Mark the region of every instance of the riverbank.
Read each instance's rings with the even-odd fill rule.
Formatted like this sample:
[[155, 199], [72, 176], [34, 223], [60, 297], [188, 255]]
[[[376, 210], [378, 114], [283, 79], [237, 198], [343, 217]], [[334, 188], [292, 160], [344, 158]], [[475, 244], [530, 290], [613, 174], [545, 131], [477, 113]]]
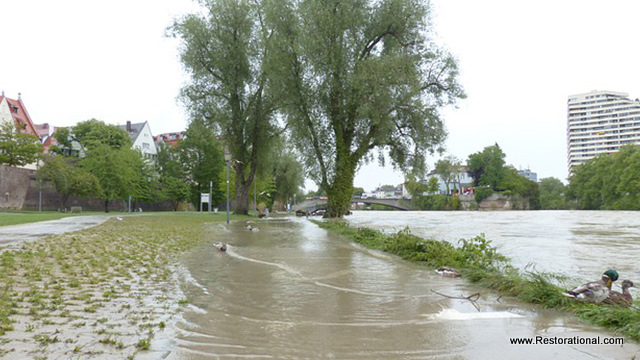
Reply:
[[182, 254], [212, 240], [205, 238], [204, 225], [214, 221], [225, 221], [225, 215], [189, 214], [169, 214], [111, 219], [99, 226], [84, 230], [22, 243], [18, 249], [11, 249], [0, 253], [0, 357], [15, 358], [130, 358], [146, 354], [154, 358], [161, 357], [162, 348], [151, 346], [157, 335], [167, 331], [171, 323], [189, 302], [181, 293], [179, 286], [180, 267], [177, 262]]
[[313, 221], [321, 227], [340, 234], [348, 239], [368, 247], [397, 255], [406, 260], [424, 264], [432, 267], [449, 266], [458, 268], [465, 279], [496, 291], [502, 296], [510, 297], [525, 302], [537, 304], [546, 308], [567, 311], [590, 323], [603, 326], [636, 341], [640, 340], [640, 311], [636, 307], [626, 308], [614, 306], [583, 304], [562, 295], [565, 278], [554, 274], [520, 270], [510, 265], [508, 260], [497, 251], [483, 235], [462, 241], [461, 246], [456, 247], [447, 242], [418, 237], [405, 230], [392, 234], [387, 234], [380, 231], [367, 228], [354, 228], [341, 221]]

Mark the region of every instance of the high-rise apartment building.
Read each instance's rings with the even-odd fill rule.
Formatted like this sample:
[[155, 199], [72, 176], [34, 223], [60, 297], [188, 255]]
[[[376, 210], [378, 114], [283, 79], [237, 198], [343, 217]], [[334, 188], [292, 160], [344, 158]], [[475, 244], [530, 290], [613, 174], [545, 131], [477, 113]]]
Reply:
[[588, 93], [573, 95], [568, 97], [567, 135], [568, 157], [568, 172], [572, 174], [572, 168], [602, 153], [615, 153], [623, 146], [627, 144], [640, 144], [640, 100], [629, 100], [627, 93], [604, 91], [593, 91]]

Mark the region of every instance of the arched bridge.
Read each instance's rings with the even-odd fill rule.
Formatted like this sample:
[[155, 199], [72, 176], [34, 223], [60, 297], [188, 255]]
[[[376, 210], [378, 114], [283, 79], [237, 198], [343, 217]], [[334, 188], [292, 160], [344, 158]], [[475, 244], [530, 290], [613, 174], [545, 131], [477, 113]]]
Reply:
[[[386, 206], [397, 209], [406, 211], [413, 210], [410, 200], [404, 199], [389, 199], [367, 198], [352, 198], [350, 203], [362, 203], [370, 205], [373, 204]], [[293, 211], [301, 210], [307, 213], [311, 213], [318, 210], [326, 209], [327, 203], [327, 199], [310, 199], [293, 206]]]

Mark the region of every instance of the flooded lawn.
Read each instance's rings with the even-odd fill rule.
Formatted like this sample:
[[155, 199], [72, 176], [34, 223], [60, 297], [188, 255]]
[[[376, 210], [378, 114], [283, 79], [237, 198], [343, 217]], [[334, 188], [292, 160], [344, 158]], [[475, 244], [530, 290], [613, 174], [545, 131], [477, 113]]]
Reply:
[[[177, 339], [168, 359], [253, 358], [279, 358], [398, 359], [484, 359], [507, 358], [531, 359], [548, 358], [577, 359], [633, 359], [640, 351], [639, 345], [630, 341], [622, 345], [511, 345], [511, 338], [575, 339], [608, 338], [616, 335], [579, 322], [568, 315], [502, 299], [492, 292], [469, 285], [464, 280], [443, 278], [430, 269], [403, 261], [391, 256], [363, 248], [329, 233], [304, 219], [275, 218], [264, 221], [253, 221], [260, 231], [249, 231], [246, 222], [210, 225], [207, 230], [212, 242], [222, 239], [230, 245], [226, 253], [219, 252], [213, 246], [205, 245], [185, 258], [184, 265], [193, 279], [182, 290], [195, 308], [186, 312], [177, 324]], [[481, 294], [477, 303], [440, 296], [431, 290], [450, 296]]]
[[[0, 359], [205, 359], [259, 358], [414, 359], [493, 359], [498, 358], [631, 359], [640, 355], [640, 347], [630, 340], [623, 345], [514, 345], [512, 338], [539, 339], [543, 341], [609, 339], [616, 334], [580, 322], [568, 315], [509, 300], [461, 280], [440, 277], [431, 269], [356, 245], [301, 218], [276, 218], [252, 221], [253, 231], [247, 228], [247, 221], [221, 222], [204, 215], [182, 214], [113, 219], [91, 229], [5, 246], [0, 258]], [[584, 278], [610, 264], [635, 271], [635, 266], [624, 259], [637, 253], [634, 229], [639, 229], [628, 218], [606, 221], [597, 216], [562, 223], [563, 216], [572, 219], [570, 214], [549, 215], [538, 213], [503, 213], [493, 217], [477, 212], [477, 218], [452, 218], [451, 213], [376, 213], [356, 214], [348, 220], [357, 225], [399, 230], [408, 224], [414, 233], [454, 241], [461, 237], [469, 238], [483, 232], [519, 264], [537, 259], [540, 267], [565, 269]], [[586, 262], [589, 249], [622, 249], [624, 253]], [[451, 298], [481, 293], [477, 302]], [[219, 252], [213, 244], [221, 241], [228, 244], [227, 252]]]
[[0, 357], [10, 359], [95, 359], [160, 358], [169, 354], [176, 315], [189, 306], [178, 285], [185, 282], [178, 261], [182, 253], [202, 244], [204, 240], [204, 225], [211, 217], [195, 215], [167, 215], [112, 219], [100, 226], [81, 231], [48, 237], [34, 241], [13, 242], [0, 253]]

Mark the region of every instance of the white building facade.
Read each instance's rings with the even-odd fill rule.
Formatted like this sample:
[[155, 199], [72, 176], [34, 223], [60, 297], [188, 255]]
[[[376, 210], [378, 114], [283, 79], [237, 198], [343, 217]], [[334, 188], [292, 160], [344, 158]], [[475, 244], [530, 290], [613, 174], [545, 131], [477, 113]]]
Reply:
[[133, 140], [132, 148], [140, 150], [146, 160], [147, 159], [152, 162], [157, 162], [157, 150], [154, 139], [149, 126], [148, 122], [132, 124], [129, 120], [126, 124], [120, 127], [127, 131], [127, 132]]
[[574, 167], [600, 154], [618, 152], [621, 147], [628, 144], [640, 144], [640, 100], [630, 100], [627, 93], [607, 91], [593, 91], [591, 92], [569, 96], [568, 101], [567, 130], [567, 153], [568, 173], [571, 174]]
[[[456, 192], [454, 191], [464, 192], [465, 189], [473, 187], [473, 179], [467, 171], [467, 167], [463, 165], [461, 172], [457, 173], [452, 176], [452, 182], [449, 183], [449, 194]], [[424, 181], [425, 183], [429, 182], [431, 178], [437, 178], [439, 187], [437, 192], [440, 194], [447, 195], [447, 185], [439, 174], [434, 170], [428, 173]], [[430, 194], [422, 194], [425, 195], [432, 195]]]

